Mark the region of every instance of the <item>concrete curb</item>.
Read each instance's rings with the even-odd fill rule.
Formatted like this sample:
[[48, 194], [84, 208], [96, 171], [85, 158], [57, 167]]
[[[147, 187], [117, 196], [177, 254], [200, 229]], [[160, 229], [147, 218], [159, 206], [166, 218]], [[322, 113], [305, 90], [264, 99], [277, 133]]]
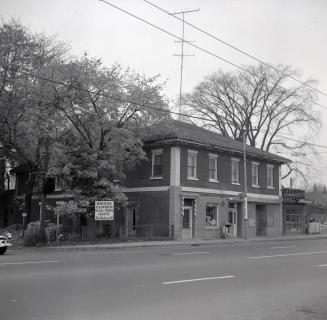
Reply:
[[184, 241], [148, 241], [116, 243], [94, 244], [78, 245], [34, 247], [12, 248], [9, 250], [17, 250], [32, 251], [36, 250], [45, 251], [85, 251], [108, 250], [126, 249], [127, 250], [133, 248], [156, 247], [179, 246], [190, 246], [221, 245], [244, 244], [254, 242], [269, 242], [284, 241], [307, 240], [312, 240], [327, 239], [327, 234], [319, 235], [284, 236], [280, 237], [270, 238], [266, 238], [240, 239], [217, 239], [211, 240], [195, 239]]

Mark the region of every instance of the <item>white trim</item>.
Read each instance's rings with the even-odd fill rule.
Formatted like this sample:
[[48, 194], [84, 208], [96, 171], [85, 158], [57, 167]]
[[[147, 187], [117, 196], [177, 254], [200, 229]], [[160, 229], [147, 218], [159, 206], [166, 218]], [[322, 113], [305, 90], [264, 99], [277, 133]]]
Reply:
[[171, 156], [170, 175], [170, 185], [173, 186], [180, 186], [180, 156], [181, 152], [180, 147], [171, 147]]
[[153, 180], [162, 180], [163, 178], [164, 177], [160, 176], [152, 177], [152, 176], [148, 179]]
[[209, 158], [218, 158], [218, 154], [209, 153]]
[[[216, 194], [234, 196], [239, 196], [241, 192], [227, 190], [211, 189], [202, 188], [186, 187], [181, 187], [181, 192], [188, 192], [201, 193]], [[248, 193], [248, 201], [256, 202], [255, 201], [256, 199], [260, 200], [275, 201], [281, 202], [280, 197], [277, 195], [258, 194], [252, 193]]]
[[163, 153], [163, 149], [161, 148], [159, 149], [155, 149], [151, 150], [151, 153], [154, 154], [159, 154], [159, 155]]
[[[267, 188], [272, 189], [274, 189], [274, 167], [273, 165], [267, 164]], [[271, 170], [272, 178], [271, 176], [272, 185], [268, 185], [268, 174], [271, 169], [272, 171]]]
[[122, 188], [122, 192], [128, 193], [129, 192], [147, 192], [168, 191], [170, 187], [168, 186], [160, 186], [158, 187], [142, 187], [126, 188]]
[[214, 160], [215, 166], [214, 176], [215, 176], [214, 178], [210, 178], [209, 176], [209, 182], [217, 182], [218, 180], [218, 156], [217, 154], [213, 154], [209, 153], [208, 160], [208, 172], [210, 176], [210, 160]]
[[[162, 156], [163, 152], [163, 149], [153, 149], [155, 150], [151, 150], [152, 154], [151, 169], [151, 177], [148, 179], [162, 179], [162, 176], [154, 176], [154, 164], [155, 156]], [[162, 162], [161, 165], [162, 167]]]
[[234, 191], [230, 191], [214, 189], [199, 188], [191, 187], [183, 187], [182, 185], [181, 190], [182, 191], [187, 192], [204, 193], [215, 194], [232, 195], [237, 196], [241, 193], [240, 192]]
[[187, 177], [187, 180], [199, 181], [199, 178], [193, 177]]
[[[190, 180], [198, 180], [197, 175], [197, 171], [198, 155], [198, 151], [192, 150], [188, 150], [187, 153], [187, 179]], [[189, 164], [188, 166], [189, 157], [191, 156], [195, 157], [194, 170], [194, 176], [189, 176], [188, 173]]]
[[209, 182], [212, 183], [219, 183], [219, 180], [213, 179], [209, 179]]
[[187, 152], [190, 153], [198, 155], [197, 154], [199, 153], [197, 152], [199, 151], [195, 150], [188, 149]]
[[[241, 192], [227, 190], [209, 189], [203, 188], [185, 187], [181, 186], [181, 192], [189, 192], [194, 193], [193, 198], [198, 197], [197, 193], [203, 193], [221, 195], [235, 196], [239, 196]], [[168, 191], [170, 188], [170, 186], [160, 186], [158, 187], [144, 187], [126, 188], [122, 188], [122, 192], [128, 193], [129, 192], [153, 192]], [[262, 194], [248, 193], [248, 201], [256, 202], [256, 200], [261, 201], [265, 200], [267, 201], [271, 201], [280, 203], [282, 201], [278, 195], [268, 195]], [[190, 197], [186, 194], [183, 194], [184, 197]]]
[[[231, 161], [231, 183], [234, 184], [240, 184], [240, 175], [239, 171], [240, 171], [239, 167], [239, 163], [240, 159], [236, 158], [233, 158], [232, 156]], [[236, 163], [237, 165], [237, 181], [233, 181], [233, 163]]]
[[[259, 162], [256, 162], [252, 161], [251, 166], [251, 183], [252, 187], [259, 188], [260, 188], [259, 183]], [[256, 180], [254, 184], [253, 181], [253, 169], [256, 168], [257, 172], [256, 171], [257, 175], [256, 176], [257, 180], [257, 182]]]

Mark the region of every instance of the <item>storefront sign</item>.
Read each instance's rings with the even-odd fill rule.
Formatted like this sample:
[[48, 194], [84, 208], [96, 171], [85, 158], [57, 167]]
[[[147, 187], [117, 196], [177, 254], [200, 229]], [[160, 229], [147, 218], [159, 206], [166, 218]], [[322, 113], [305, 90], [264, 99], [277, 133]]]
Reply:
[[99, 221], [114, 220], [114, 201], [95, 201], [95, 220]]

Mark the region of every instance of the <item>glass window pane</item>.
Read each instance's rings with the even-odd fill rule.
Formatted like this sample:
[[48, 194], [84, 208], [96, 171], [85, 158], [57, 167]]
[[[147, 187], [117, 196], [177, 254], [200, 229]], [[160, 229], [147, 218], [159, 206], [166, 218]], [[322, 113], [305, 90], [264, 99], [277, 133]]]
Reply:
[[188, 154], [188, 177], [192, 177], [196, 178], [196, 156], [197, 158], [196, 154]]
[[238, 161], [234, 161], [236, 160], [232, 161], [232, 181], [233, 183], [237, 183], [239, 182], [238, 175]]
[[162, 174], [162, 156], [161, 154], [159, 155], [153, 155], [153, 176], [156, 177], [160, 177]]
[[218, 224], [218, 218], [217, 213], [218, 215], [217, 209], [217, 205], [208, 205], [206, 208], [206, 225], [211, 227], [214, 226], [216, 227]]
[[183, 228], [190, 228], [190, 209], [184, 209], [183, 222]]

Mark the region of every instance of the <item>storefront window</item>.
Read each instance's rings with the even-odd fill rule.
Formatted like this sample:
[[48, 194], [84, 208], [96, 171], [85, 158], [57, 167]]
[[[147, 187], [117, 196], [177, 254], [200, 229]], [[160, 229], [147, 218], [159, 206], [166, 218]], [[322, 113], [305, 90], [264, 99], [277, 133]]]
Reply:
[[206, 209], [206, 227], [217, 227], [218, 225], [218, 206], [215, 204], [207, 204]]

